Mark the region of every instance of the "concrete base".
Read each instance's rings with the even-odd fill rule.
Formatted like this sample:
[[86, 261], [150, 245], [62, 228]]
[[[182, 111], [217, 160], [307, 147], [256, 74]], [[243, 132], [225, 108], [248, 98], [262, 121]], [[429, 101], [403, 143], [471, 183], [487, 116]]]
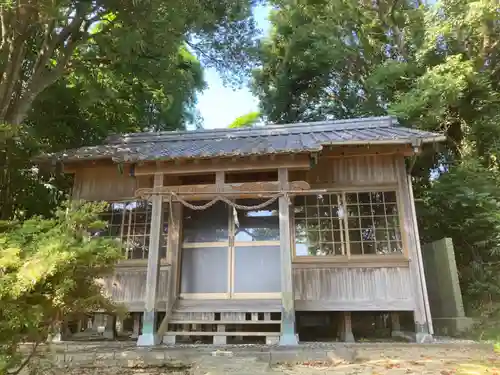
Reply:
[[266, 336], [266, 345], [275, 345], [279, 344], [280, 340], [280, 336]]
[[426, 344], [433, 343], [434, 341], [434, 339], [432, 335], [428, 333], [419, 332], [421, 333], [416, 333], [415, 342], [421, 344]]
[[175, 345], [176, 343], [176, 336], [174, 335], [164, 335], [162, 340], [163, 344], [168, 345]]
[[47, 342], [54, 343], [58, 343], [62, 342], [62, 337], [61, 333], [57, 333], [53, 335], [49, 335]]
[[225, 336], [218, 335], [214, 335], [213, 338], [213, 344], [216, 345], [226, 345], [227, 341], [227, 337]]
[[[160, 347], [152, 348], [134, 348], [122, 342], [103, 342], [87, 341], [54, 345], [57, 350], [55, 355], [41, 347], [40, 356], [46, 356], [56, 367], [50, 369], [54, 372], [63, 373], [81, 373], [88, 369], [87, 373], [98, 374], [105, 374], [150, 373], [159, 368], [158, 373], [166, 373], [168, 368], [178, 373], [215, 374], [245, 374], [250, 375], [265, 374], [278, 374], [279, 371], [270, 371], [269, 367], [277, 364], [319, 361], [325, 362], [326, 369], [323, 373], [343, 373], [345, 362], [353, 363], [360, 362], [359, 367], [349, 368], [347, 372], [368, 373], [365, 363], [378, 361], [382, 358], [388, 358], [398, 361], [419, 361], [425, 357], [437, 358], [444, 353], [449, 353], [455, 363], [482, 362], [487, 358], [496, 356], [492, 344], [464, 343], [438, 343], [427, 345], [393, 343], [389, 344], [377, 343], [359, 343], [355, 345], [345, 345], [337, 343], [323, 343], [320, 350], [316, 345], [307, 344], [292, 348], [274, 347], [257, 348], [245, 346], [216, 350], [212, 346], [194, 345], [171, 348]], [[439, 368], [436, 372], [436, 361], [432, 361], [430, 368], [422, 366], [418, 373], [439, 374]], [[381, 373], [403, 374], [406, 369], [392, 369]], [[20, 344], [24, 353], [31, 350], [31, 344]], [[307, 373], [299, 370], [294, 373]], [[318, 375], [322, 371], [314, 370]], [[188, 366], [185, 370], [181, 366]], [[79, 370], [72, 371], [72, 367]], [[256, 364], [262, 365], [257, 368]], [[338, 364], [342, 366], [333, 367]]]
[[431, 343], [435, 342], [433, 337], [430, 333], [428, 329], [428, 325], [426, 324], [419, 323], [415, 323], [415, 342], [419, 344], [424, 344]]
[[415, 342], [416, 340], [416, 335], [414, 332], [398, 331], [393, 331], [390, 335], [394, 338], [400, 338], [410, 343], [411, 342]]
[[160, 344], [161, 342], [161, 338], [154, 334], [149, 334], [145, 333], [147, 334], [141, 334], [138, 339], [137, 344], [137, 346], [155, 346]]
[[395, 330], [391, 331], [391, 336], [394, 337], [404, 337], [404, 333], [402, 331], [398, 330]]
[[450, 336], [458, 335], [471, 329], [474, 324], [474, 320], [472, 318], [464, 317], [457, 317], [453, 318], [434, 318], [432, 319], [435, 332], [439, 335]]
[[295, 346], [299, 344], [298, 335], [296, 334], [282, 334], [279, 338], [279, 345], [282, 346]]

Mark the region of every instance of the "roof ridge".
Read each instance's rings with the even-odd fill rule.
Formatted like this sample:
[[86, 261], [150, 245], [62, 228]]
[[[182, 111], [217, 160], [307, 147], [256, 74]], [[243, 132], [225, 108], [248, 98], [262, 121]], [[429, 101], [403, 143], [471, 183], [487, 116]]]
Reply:
[[391, 127], [398, 124], [397, 119], [391, 116], [368, 117], [352, 119], [329, 120], [286, 124], [273, 124], [248, 128], [226, 129], [228, 128], [214, 129], [205, 129], [193, 131], [170, 131], [117, 134], [108, 136], [106, 140], [107, 144], [127, 144], [176, 139], [179, 141], [187, 141], [195, 139], [211, 139], [224, 137], [225, 138], [244, 138], [277, 135], [284, 132], [291, 134], [295, 133], [314, 132], [319, 132], [327, 130], [334, 130], [338, 131], [347, 130], [365, 129], [385, 127]]

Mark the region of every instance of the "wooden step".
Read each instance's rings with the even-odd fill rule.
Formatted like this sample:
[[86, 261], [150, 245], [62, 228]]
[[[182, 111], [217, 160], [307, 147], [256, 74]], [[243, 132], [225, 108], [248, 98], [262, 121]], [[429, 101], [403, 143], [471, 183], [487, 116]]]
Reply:
[[210, 321], [204, 320], [172, 320], [167, 322], [170, 324], [214, 324], [212, 325], [222, 324], [226, 325], [233, 324], [239, 324], [243, 325], [244, 324], [281, 324], [281, 321], [277, 320], [253, 320], [231, 321], [220, 321], [208, 320]]
[[272, 312], [281, 312], [281, 299], [222, 299], [218, 300], [192, 299], [178, 299], [174, 308], [175, 312], [179, 313], [184, 312], [243, 312], [247, 313]]
[[280, 332], [218, 332], [196, 331], [191, 332], [187, 331], [167, 331], [165, 335], [180, 336], [260, 336], [258, 337], [273, 336], [280, 335]]

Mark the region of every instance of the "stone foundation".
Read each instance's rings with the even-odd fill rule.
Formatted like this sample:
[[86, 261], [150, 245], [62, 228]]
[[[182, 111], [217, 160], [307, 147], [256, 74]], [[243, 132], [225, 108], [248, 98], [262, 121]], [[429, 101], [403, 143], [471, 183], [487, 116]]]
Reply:
[[494, 356], [493, 344], [470, 344], [458, 343], [425, 345], [417, 344], [391, 343], [355, 344], [333, 343], [307, 343], [292, 347], [283, 347], [260, 345], [215, 347], [210, 345], [192, 345], [181, 347], [158, 346], [153, 348], [138, 348], [129, 343], [77, 343], [54, 344], [49, 347], [41, 348], [38, 359], [46, 364], [50, 363], [60, 368], [107, 368], [111, 367], [134, 368], [160, 367], [169, 368], [189, 368], [197, 364], [213, 361], [218, 357], [223, 357], [222, 361], [229, 364], [250, 359], [270, 367], [282, 363], [297, 363], [311, 361], [323, 361], [331, 363], [346, 362], [354, 362], [391, 357], [409, 360], [427, 356], [429, 351], [440, 353], [446, 358], [459, 355], [471, 358], [484, 356], [489, 353]]

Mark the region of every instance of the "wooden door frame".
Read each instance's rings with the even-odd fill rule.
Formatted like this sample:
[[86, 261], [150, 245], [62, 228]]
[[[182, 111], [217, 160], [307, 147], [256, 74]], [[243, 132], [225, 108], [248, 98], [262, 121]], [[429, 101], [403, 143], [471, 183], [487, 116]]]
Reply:
[[[235, 241], [235, 225], [233, 211], [233, 207], [227, 204], [228, 210], [228, 241], [210, 242], [188, 243], [182, 243], [181, 252], [185, 249], [193, 248], [216, 247], [227, 247], [228, 270], [227, 292], [223, 293], [183, 293], [179, 292], [179, 297], [183, 299], [277, 299], [281, 298], [281, 292], [267, 293], [234, 293], [235, 271], [235, 252], [236, 246], [248, 246], [252, 247], [273, 246], [280, 246], [280, 240], [270, 241]], [[182, 265], [180, 269], [182, 273]]]

